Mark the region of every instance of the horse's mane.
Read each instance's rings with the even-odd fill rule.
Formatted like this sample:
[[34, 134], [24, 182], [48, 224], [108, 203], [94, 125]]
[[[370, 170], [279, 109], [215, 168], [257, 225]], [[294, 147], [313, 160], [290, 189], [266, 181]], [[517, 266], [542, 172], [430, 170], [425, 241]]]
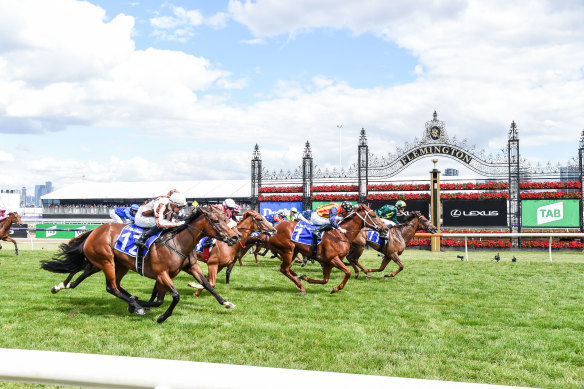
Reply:
[[414, 212], [410, 212], [404, 219], [404, 222], [401, 224], [405, 224], [416, 218], [420, 216], [419, 213], [420, 212], [412, 211]]
[[211, 210], [206, 207], [198, 207], [195, 213], [190, 214], [186, 219], [184, 219], [185, 223], [179, 226], [173, 227], [167, 230], [166, 229], [167, 233], [177, 234], [187, 228], [189, 224], [199, 217], [203, 215], [203, 213], [200, 209], [206, 209], [204, 210], [209, 211]]

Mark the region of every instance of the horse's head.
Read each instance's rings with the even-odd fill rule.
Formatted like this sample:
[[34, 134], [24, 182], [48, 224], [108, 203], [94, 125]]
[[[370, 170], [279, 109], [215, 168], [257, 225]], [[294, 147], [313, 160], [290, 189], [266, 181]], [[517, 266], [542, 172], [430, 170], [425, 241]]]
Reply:
[[257, 212], [253, 210], [249, 210], [244, 213], [241, 223], [249, 219], [250, 225], [248, 228], [254, 231], [267, 234], [269, 236], [273, 236], [276, 232], [276, 230], [271, 223], [266, 220], [262, 215]]
[[406, 220], [406, 222], [416, 220], [418, 224], [417, 228], [422, 229], [426, 231], [431, 233], [435, 233], [437, 232], [437, 228], [419, 212], [417, 211], [413, 211], [412, 213], [411, 211]]
[[358, 204], [354, 209], [352, 213], [346, 218], [348, 219], [354, 217], [360, 218], [362, 223], [361, 228], [367, 227], [379, 232], [380, 236], [387, 236], [389, 233], [389, 229], [385, 224], [377, 215], [374, 211], [364, 204]]
[[198, 212], [199, 212], [205, 217], [207, 222], [202, 229], [205, 234], [220, 240], [230, 245], [237, 243], [241, 239], [242, 235], [238, 232], [236, 228], [231, 228], [229, 225], [229, 220], [225, 214], [213, 207], [206, 208], [200, 207]]
[[18, 224], [23, 224], [21, 219], [18, 213], [16, 212], [13, 212], [9, 213], [8, 217], [12, 219], [12, 221]]

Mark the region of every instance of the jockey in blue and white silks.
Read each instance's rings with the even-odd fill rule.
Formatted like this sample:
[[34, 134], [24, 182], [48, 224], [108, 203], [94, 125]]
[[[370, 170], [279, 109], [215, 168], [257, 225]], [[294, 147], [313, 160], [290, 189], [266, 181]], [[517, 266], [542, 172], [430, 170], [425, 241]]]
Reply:
[[135, 221], [135, 216], [139, 208], [138, 204], [133, 204], [128, 207], [118, 207], [110, 211], [110, 217], [117, 223], [122, 223], [124, 224]]

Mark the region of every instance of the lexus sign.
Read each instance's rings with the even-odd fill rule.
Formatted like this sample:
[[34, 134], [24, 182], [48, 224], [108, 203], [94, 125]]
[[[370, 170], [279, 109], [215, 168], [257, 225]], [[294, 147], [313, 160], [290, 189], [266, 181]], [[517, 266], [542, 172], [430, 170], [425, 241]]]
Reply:
[[479, 227], [496, 226], [507, 226], [507, 200], [443, 200], [443, 226], [475, 226]]

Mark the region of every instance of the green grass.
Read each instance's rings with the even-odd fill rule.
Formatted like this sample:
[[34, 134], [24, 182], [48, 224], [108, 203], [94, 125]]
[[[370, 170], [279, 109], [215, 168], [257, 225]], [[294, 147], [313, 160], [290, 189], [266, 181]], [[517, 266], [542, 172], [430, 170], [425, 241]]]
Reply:
[[[191, 277], [183, 273], [174, 280], [182, 299], [172, 315], [164, 324], [156, 324], [156, 318], [168, 306], [170, 295], [163, 306], [143, 316], [129, 314], [124, 303], [106, 292], [103, 274], [94, 275], [74, 290], [64, 290], [53, 296], [49, 289], [66, 277], [39, 270], [39, 261], [55, 254], [55, 245], [35, 246], [34, 252], [22, 245], [18, 258], [8, 245], [0, 251], [0, 321], [2, 332], [0, 347], [90, 353], [367, 374], [549, 388], [583, 388], [584, 378], [584, 257], [582, 253], [553, 253], [554, 263], [548, 262], [548, 252], [501, 252], [501, 262], [493, 261], [494, 252], [472, 251], [469, 263], [458, 260], [454, 251], [437, 253], [409, 249], [402, 255], [406, 269], [392, 280], [375, 272], [370, 280], [352, 278], [341, 292], [330, 295], [330, 289], [341, 281], [341, 272], [335, 269], [328, 285], [306, 285], [308, 296], [301, 296], [292, 283], [278, 271], [279, 260], [264, 258], [257, 266], [251, 257], [244, 257], [244, 267], [234, 267], [229, 285], [225, 285], [225, 271], [219, 273], [217, 291], [238, 307], [227, 311], [206, 292], [199, 298], [191, 297], [194, 290], [186, 287]], [[149, 297], [154, 282], [131, 273], [124, 280], [124, 288], [141, 297]], [[323, 278], [318, 263], [302, 269], [296, 264], [296, 270], [313, 278]], [[380, 260], [372, 250], [367, 250], [363, 262], [368, 266], [377, 267]], [[21, 387], [25, 384], [3, 384], [9, 387]], [[509, 259], [514, 255], [519, 259], [514, 263]], [[386, 270], [394, 270], [396, 265], [390, 264]]]

